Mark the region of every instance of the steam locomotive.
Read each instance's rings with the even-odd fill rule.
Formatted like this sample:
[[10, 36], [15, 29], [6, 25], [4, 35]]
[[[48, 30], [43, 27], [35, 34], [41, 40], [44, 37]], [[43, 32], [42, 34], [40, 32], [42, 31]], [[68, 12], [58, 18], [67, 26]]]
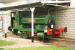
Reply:
[[[35, 8], [34, 15], [34, 37], [40, 39], [46, 39], [57, 38], [61, 37], [64, 32], [67, 32], [67, 27], [63, 28], [58, 26], [56, 26], [56, 22], [54, 18], [54, 17], [51, 16], [49, 12], [49, 8], [48, 10], [45, 6], [45, 8]], [[23, 38], [31, 38], [31, 19], [32, 21], [31, 16], [31, 12], [28, 8], [28, 10], [19, 11], [21, 10], [17, 11], [15, 11], [11, 12], [11, 25], [8, 29], [10, 30], [15, 34]]]

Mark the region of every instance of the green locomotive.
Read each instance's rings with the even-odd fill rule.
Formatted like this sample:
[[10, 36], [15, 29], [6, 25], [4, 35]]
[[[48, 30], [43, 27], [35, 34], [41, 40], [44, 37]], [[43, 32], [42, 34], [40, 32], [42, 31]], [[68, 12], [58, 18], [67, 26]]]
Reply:
[[[22, 35], [22, 36], [26, 38], [31, 37], [31, 12], [28, 8], [28, 10], [22, 11], [17, 11], [11, 12], [11, 27], [14, 34], [18, 35]], [[40, 35], [42, 38], [44, 35], [44, 30], [48, 25], [48, 20], [51, 20], [52, 17], [48, 14], [48, 9], [46, 8], [36, 8], [34, 12], [34, 29], [35, 35], [37, 32], [39, 36]], [[24, 35], [25, 36], [23, 36], [23, 35]]]
[[[46, 39], [46, 38], [50, 39], [52, 37], [60, 37], [61, 33], [65, 32], [64, 31], [64, 29], [58, 29], [60, 28], [56, 29], [59, 31], [56, 31], [55, 26], [55, 21], [53, 17], [49, 15], [51, 14], [50, 13], [48, 7], [37, 7], [36, 9], [35, 7], [34, 16], [34, 37], [42, 39]], [[32, 37], [31, 34], [31, 13], [30, 9], [22, 11], [17, 11], [11, 12], [11, 27], [10, 25], [9, 30], [12, 30], [13, 33], [20, 36], [24, 38], [31, 38]], [[49, 23], [48, 25], [48, 23], [50, 19], [52, 26], [53, 24], [53, 28], [49, 29], [48, 28]], [[50, 35], [48, 36], [47, 36], [48, 33]], [[51, 30], [51, 31], [50, 32], [50, 30]], [[46, 31], [46, 32], [45, 33], [45, 31]], [[46, 34], [46, 33], [47, 33], [47, 34]]]

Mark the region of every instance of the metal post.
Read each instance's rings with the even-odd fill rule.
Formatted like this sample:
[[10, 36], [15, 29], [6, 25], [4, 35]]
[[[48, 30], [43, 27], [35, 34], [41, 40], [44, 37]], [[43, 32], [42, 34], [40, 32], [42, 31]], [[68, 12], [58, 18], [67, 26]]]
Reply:
[[34, 12], [35, 8], [30, 8], [31, 12], [31, 16], [32, 24], [31, 22], [32, 29], [31, 27], [32, 32], [31, 36], [32, 34], [32, 42], [34, 42]]

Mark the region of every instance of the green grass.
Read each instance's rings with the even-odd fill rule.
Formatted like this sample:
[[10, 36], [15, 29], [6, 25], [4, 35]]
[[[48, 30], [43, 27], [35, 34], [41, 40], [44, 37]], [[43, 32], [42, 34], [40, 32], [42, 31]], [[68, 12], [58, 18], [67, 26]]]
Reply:
[[0, 40], [0, 47], [3, 46], [12, 45], [16, 43], [14, 42], [7, 41], [3, 40]]
[[58, 47], [54, 46], [50, 46], [48, 47], [32, 47], [28, 48], [30, 47], [24, 48], [19, 48], [9, 49], [5, 49], [8, 50], [71, 50], [67, 48]]

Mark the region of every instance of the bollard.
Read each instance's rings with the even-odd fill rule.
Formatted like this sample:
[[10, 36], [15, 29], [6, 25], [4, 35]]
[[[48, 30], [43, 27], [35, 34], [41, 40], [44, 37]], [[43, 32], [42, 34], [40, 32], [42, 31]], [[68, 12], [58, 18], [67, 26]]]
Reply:
[[32, 37], [32, 44], [34, 41], [34, 37]]
[[7, 38], [7, 33], [5, 33], [5, 38]]

